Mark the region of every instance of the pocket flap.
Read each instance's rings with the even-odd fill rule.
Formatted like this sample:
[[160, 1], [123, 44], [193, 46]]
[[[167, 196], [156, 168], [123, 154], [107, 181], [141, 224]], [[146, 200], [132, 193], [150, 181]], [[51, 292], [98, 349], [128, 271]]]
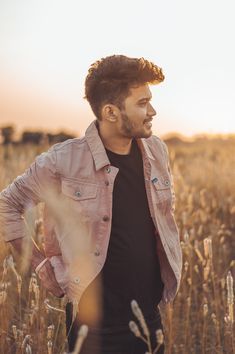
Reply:
[[80, 181], [76, 181], [62, 180], [62, 193], [71, 198], [78, 201], [95, 198], [97, 194], [97, 184], [86, 182]]
[[170, 189], [171, 187], [171, 181], [169, 175], [161, 175], [163, 176], [155, 177], [152, 179], [152, 182], [156, 190], [163, 190]]

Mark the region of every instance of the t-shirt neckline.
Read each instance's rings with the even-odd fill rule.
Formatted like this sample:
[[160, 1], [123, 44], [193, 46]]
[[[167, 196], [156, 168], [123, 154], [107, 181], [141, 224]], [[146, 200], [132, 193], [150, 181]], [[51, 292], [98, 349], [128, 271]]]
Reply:
[[137, 143], [135, 139], [133, 138], [132, 140], [130, 152], [127, 154], [119, 154], [112, 151], [106, 148], [105, 149], [107, 153], [117, 157], [124, 158], [130, 157], [133, 153], [135, 147]]

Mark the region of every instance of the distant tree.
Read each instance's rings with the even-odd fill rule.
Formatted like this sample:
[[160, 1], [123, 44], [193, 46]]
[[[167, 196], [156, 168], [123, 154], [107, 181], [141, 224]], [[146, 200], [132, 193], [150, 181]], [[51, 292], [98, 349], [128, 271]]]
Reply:
[[172, 137], [168, 137], [164, 139], [164, 142], [168, 144], [176, 145], [181, 144], [184, 142], [180, 137], [176, 136], [170, 136]]
[[1, 133], [3, 140], [3, 144], [6, 145], [10, 144], [12, 141], [12, 140], [14, 133], [14, 127], [12, 126], [8, 126], [0, 128]]
[[32, 143], [30, 144], [40, 144], [43, 139], [45, 135], [43, 132], [39, 132], [35, 131], [35, 132], [26, 131], [22, 133], [21, 142], [24, 144]]

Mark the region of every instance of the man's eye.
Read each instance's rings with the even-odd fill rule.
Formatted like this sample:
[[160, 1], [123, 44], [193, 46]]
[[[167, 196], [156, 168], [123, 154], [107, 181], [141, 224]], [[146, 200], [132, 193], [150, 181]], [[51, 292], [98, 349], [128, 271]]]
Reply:
[[144, 102], [140, 102], [140, 106], [144, 106], [148, 103], [146, 101]]

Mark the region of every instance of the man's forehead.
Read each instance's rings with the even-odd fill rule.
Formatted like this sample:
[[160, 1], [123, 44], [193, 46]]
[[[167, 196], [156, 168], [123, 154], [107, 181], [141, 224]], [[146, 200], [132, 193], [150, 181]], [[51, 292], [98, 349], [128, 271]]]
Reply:
[[152, 97], [152, 95], [148, 84], [146, 84], [144, 85], [132, 87], [130, 89], [130, 93], [129, 97], [130, 97], [137, 100], [146, 99], [151, 99]]

